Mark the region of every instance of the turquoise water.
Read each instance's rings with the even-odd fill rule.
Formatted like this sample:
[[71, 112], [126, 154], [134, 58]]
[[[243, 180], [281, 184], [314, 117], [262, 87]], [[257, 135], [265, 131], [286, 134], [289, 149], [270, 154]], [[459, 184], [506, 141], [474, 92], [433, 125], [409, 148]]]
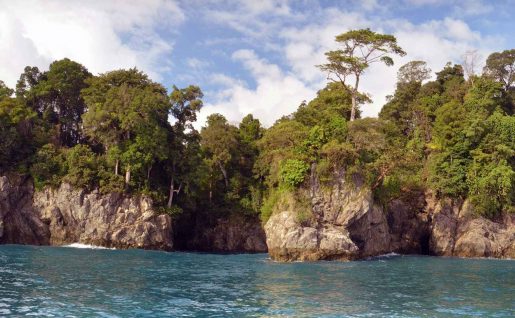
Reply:
[[515, 317], [515, 261], [443, 258], [415, 256], [396, 256], [349, 263], [331, 262], [280, 264], [269, 260], [267, 255], [220, 255], [132, 250], [103, 250], [5, 245], [0, 247], [0, 316], [77, 317], [358, 317]]

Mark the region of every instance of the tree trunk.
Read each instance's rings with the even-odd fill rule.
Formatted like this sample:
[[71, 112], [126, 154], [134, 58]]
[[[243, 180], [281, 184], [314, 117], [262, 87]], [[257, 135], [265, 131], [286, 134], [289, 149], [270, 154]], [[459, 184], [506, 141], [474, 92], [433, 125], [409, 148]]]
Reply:
[[151, 172], [152, 168], [152, 163], [147, 170], [147, 182], [149, 182]]
[[180, 184], [178, 189], [175, 189], [173, 176], [172, 176], [170, 184], [169, 195], [169, 197], [167, 205], [168, 208], [172, 208], [171, 207], [173, 203], [174, 193], [179, 194], [181, 190], [182, 186], [182, 181]]
[[229, 187], [228, 180], [227, 172], [226, 170], [221, 163], [221, 162], [218, 161], [218, 164], [220, 169], [222, 173], [224, 178], [225, 186], [227, 188]]
[[129, 164], [127, 167], [127, 168], [125, 176], [125, 183], [128, 184], [129, 184], [131, 175], [131, 169]]
[[172, 177], [171, 179], [169, 193], [169, 197], [167, 205], [168, 208], [171, 208], [173, 201], [174, 191], [175, 193], [174, 186], [174, 178]]
[[352, 101], [351, 112], [350, 118], [350, 121], [354, 121], [355, 119], [356, 102], [356, 97], [354, 93], [353, 92], [351, 97]]
[[352, 92], [351, 93], [351, 97], [352, 103], [351, 110], [350, 121], [354, 121], [356, 116], [357, 102], [358, 92], [359, 80], [359, 76], [356, 76], [356, 80], [354, 88]]
[[209, 203], [212, 204], [212, 182], [210, 179], [209, 186]]
[[119, 174], [119, 160], [117, 159], [115, 163], [115, 175], [118, 176]]

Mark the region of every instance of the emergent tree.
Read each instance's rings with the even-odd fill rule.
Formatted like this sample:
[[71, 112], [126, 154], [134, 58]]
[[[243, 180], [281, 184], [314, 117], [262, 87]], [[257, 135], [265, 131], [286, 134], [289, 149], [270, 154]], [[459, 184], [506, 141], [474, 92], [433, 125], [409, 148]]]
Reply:
[[[326, 52], [327, 60], [327, 64], [317, 65], [321, 70], [328, 73], [328, 79], [337, 82], [341, 82], [344, 88], [350, 93], [352, 102], [350, 121], [355, 120], [359, 94], [358, 90], [361, 76], [370, 65], [375, 62], [382, 62], [389, 66], [394, 64], [392, 57], [388, 54], [395, 54], [403, 56], [407, 53], [397, 44], [397, 40], [393, 35], [381, 34], [374, 32], [369, 29], [362, 29], [360, 30], [352, 30], [336, 36], [336, 41], [344, 47], [338, 50]], [[349, 77], [354, 77], [354, 86], [348, 86]]]

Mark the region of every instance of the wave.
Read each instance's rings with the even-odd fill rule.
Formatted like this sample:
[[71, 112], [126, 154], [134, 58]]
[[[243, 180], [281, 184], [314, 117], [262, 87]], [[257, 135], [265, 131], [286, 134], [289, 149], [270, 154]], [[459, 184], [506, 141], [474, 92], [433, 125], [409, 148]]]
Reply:
[[78, 248], [83, 249], [104, 249], [115, 250], [115, 248], [111, 248], [100, 246], [86, 244], [80, 243], [74, 243], [67, 245], [63, 245], [62, 247]]
[[394, 252], [390, 252], [390, 253], [383, 254], [375, 256], [373, 256], [363, 259], [367, 261], [370, 260], [382, 260], [391, 258], [400, 256], [402, 255]]

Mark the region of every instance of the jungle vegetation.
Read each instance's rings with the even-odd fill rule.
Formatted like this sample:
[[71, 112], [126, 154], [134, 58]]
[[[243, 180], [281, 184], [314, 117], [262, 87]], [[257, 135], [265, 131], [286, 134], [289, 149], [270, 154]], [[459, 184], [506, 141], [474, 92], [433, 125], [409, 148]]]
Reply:
[[93, 75], [81, 64], [66, 58], [52, 63], [47, 70], [26, 66], [15, 88], [9, 88], [0, 80], [0, 173], [14, 172], [31, 175], [37, 188], [58, 186], [63, 182], [104, 193], [114, 192], [150, 195], [160, 210], [167, 213], [237, 213], [258, 216], [265, 220], [279, 207], [286, 204], [302, 210], [308, 204], [296, 193], [306, 185], [311, 175], [316, 175], [322, 183], [330, 185], [335, 178], [358, 176], [373, 190], [378, 200], [384, 202], [411, 192], [431, 189], [440, 197], [469, 198], [480, 214], [491, 217], [503, 211], [515, 212], [515, 49], [492, 53], [481, 73], [464, 75], [464, 66], [449, 63], [430, 80], [432, 72], [423, 61], [412, 61], [399, 68], [396, 88], [376, 118], [360, 118], [360, 108], [370, 101], [369, 95], [359, 90], [359, 83], [365, 81], [369, 65], [377, 61], [393, 66], [393, 56], [406, 54], [391, 35], [379, 34], [367, 29], [350, 31], [335, 37], [341, 49], [327, 52], [327, 62], [318, 67], [329, 75], [327, 85], [320, 89], [313, 100], [302, 103], [294, 113], [279, 119], [267, 129], [250, 113], [236, 126], [219, 114], [211, 114], [199, 132], [193, 125], [202, 106], [203, 93], [198, 86], [164, 88], [138, 69], [124, 69]]

